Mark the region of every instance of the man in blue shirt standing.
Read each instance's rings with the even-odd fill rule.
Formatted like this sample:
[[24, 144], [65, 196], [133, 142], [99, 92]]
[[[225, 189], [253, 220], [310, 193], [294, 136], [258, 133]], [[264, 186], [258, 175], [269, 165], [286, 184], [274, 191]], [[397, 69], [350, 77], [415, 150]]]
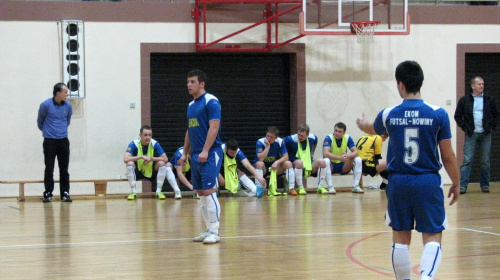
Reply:
[[52, 201], [54, 186], [54, 182], [53, 175], [56, 156], [58, 161], [60, 181], [60, 190], [61, 200], [65, 202], [72, 202], [69, 193], [70, 188], [68, 171], [70, 152], [70, 143], [68, 139], [68, 127], [70, 124], [72, 113], [72, 104], [67, 100], [68, 92], [68, 87], [63, 83], [58, 83], [54, 86], [53, 93], [53, 97], [46, 100], [40, 104], [37, 122], [38, 127], [42, 132], [44, 139], [43, 146], [45, 167], [44, 180], [45, 190], [43, 194], [43, 202], [47, 203]]
[[387, 190], [388, 206], [385, 223], [393, 229], [393, 241], [392, 260], [396, 279], [401, 280], [411, 279], [411, 265], [409, 247], [411, 240], [411, 231], [415, 229], [422, 234], [424, 247], [420, 263], [421, 280], [431, 280], [435, 279], [442, 260], [441, 245], [442, 231], [448, 227], [448, 221], [445, 213], [443, 184], [439, 171], [442, 167], [440, 156], [446, 171], [450, 178], [452, 184], [448, 192], [448, 197], [452, 197], [450, 205], [454, 204], [459, 198], [459, 184], [460, 176], [456, 159], [451, 142], [452, 138], [448, 114], [444, 109], [427, 103], [422, 100], [420, 91], [424, 78], [423, 72], [419, 64], [414, 61], [406, 61], [399, 64], [396, 69], [395, 75], [400, 96], [405, 100], [399, 105], [384, 109], [377, 116], [374, 123], [370, 123], [364, 116], [356, 121], [358, 126], [362, 131], [370, 134], [389, 135], [389, 141], [387, 157], [387, 168], [389, 175]]
[[220, 135], [221, 115], [221, 106], [219, 101], [216, 97], [205, 90], [206, 74], [200, 70], [193, 70], [187, 74], [187, 85], [189, 93], [194, 99], [188, 104], [187, 114], [188, 128], [185, 137], [183, 154], [179, 161], [180, 164], [184, 165], [189, 152], [191, 159], [191, 176], [193, 188], [197, 191], [200, 196], [201, 208], [202, 213], [207, 229], [198, 236], [193, 239], [194, 242], [202, 242], [205, 244], [213, 244], [220, 241], [219, 233], [220, 209], [220, 205], [216, 194], [217, 186], [217, 178], [220, 171], [222, 160], [222, 152]]

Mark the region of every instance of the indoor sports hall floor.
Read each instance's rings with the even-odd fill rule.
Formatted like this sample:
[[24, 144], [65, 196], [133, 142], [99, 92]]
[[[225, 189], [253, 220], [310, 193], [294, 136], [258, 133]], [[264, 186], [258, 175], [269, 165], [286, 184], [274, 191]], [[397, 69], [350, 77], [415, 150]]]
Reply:
[[[313, 194], [296, 197], [265, 197], [260, 199], [244, 197], [221, 197], [221, 242], [213, 246], [192, 242], [191, 238], [199, 234], [204, 228], [198, 206], [199, 202], [186, 193], [182, 200], [167, 199], [162, 202], [148, 197], [129, 202], [124, 198], [80, 199], [75, 195], [73, 203], [54, 202], [45, 204], [34, 198], [20, 203], [15, 198], [1, 199], [0, 261], [3, 266], [0, 279], [379, 279], [394, 279], [391, 261], [391, 231], [382, 223], [387, 201], [383, 190], [370, 189], [364, 194], [354, 194], [346, 192], [324, 196]], [[447, 208], [450, 228], [444, 232], [443, 261], [437, 279], [500, 279], [500, 184], [491, 184], [491, 194], [482, 194], [477, 186], [471, 186], [467, 194], [462, 196], [457, 205]], [[421, 237], [415, 233], [410, 249], [413, 268], [412, 279], [418, 279], [418, 265], [422, 248]]]

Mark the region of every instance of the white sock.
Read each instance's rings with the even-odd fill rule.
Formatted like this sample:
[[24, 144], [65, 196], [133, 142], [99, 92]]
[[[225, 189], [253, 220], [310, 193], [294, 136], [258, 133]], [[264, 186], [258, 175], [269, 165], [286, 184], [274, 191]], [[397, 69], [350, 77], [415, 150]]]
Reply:
[[[254, 182], [255, 180], [255, 186], [258, 187], [264, 188], [266, 186], [262, 186], [262, 185], [255, 177]], [[257, 174], [259, 174], [262, 178], [263, 176], [263, 172], [262, 170], [257, 168], [256, 170]]]
[[411, 274], [411, 263], [409, 251], [409, 245], [403, 244], [394, 243], [393, 246], [392, 259], [393, 267], [397, 280], [410, 280]]
[[162, 166], [160, 167], [159, 167], [157, 175], [157, 184], [156, 193], [157, 193], [161, 192], [166, 175], [166, 166]]
[[362, 162], [360, 157], [355, 157], [354, 161], [353, 176], [353, 186], [359, 186], [360, 179], [362, 174]]
[[219, 227], [220, 211], [220, 206], [216, 193], [213, 193], [208, 196], [205, 196], [205, 198], [207, 206], [208, 218], [209, 226], [209, 230], [214, 233], [218, 234]]
[[206, 225], [206, 229], [208, 230], [210, 225], [208, 215], [207, 204], [205, 198], [207, 197], [203, 196], [200, 196], [200, 208], [204, 221]]
[[326, 166], [325, 171], [326, 169], [325, 176], [326, 182], [328, 186], [328, 187], [332, 187], [332, 176], [331, 163], [330, 159], [326, 158], [324, 158], [325, 164], [326, 162]]
[[249, 190], [253, 193], [256, 193], [256, 187], [254, 183], [245, 175], [243, 175], [240, 179], [241, 182], [243, 186]]
[[286, 173], [287, 179], [289, 186], [289, 190], [294, 189], [295, 185], [295, 172], [293, 168], [290, 168], [285, 171]]
[[133, 193], [137, 193], [136, 186], [136, 179], [135, 175], [134, 166], [127, 165], [127, 167], [126, 176], [129, 182], [129, 184]]
[[441, 263], [442, 258], [441, 245], [437, 242], [429, 242], [425, 244], [420, 263], [420, 269], [422, 277], [421, 280], [433, 280], [437, 274]]
[[178, 186], [177, 182], [175, 178], [175, 176], [172, 170], [172, 167], [168, 166], [166, 168], [166, 176], [167, 180], [175, 192], [180, 190]]
[[319, 177], [318, 182], [317, 188], [321, 188], [319, 187], [323, 186], [325, 179], [326, 168], [321, 168], [321, 166], [318, 170]]
[[303, 176], [303, 169], [296, 168], [295, 171], [295, 181], [298, 187], [303, 187], [303, 182], [302, 184], [303, 178], [302, 180]]

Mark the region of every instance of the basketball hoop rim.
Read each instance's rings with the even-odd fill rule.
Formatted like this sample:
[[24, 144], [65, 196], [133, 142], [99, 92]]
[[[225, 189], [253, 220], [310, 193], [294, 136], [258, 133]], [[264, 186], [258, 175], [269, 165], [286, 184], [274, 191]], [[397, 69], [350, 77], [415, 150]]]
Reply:
[[365, 26], [377, 26], [382, 22], [378, 21], [354, 21], [350, 23], [352, 27], [353, 26], [360, 26], [358, 27]]

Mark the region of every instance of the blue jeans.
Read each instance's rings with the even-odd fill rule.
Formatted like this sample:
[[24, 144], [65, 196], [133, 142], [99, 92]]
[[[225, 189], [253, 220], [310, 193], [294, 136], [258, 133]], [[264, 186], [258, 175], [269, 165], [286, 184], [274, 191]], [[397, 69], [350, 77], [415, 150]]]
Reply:
[[491, 146], [491, 133], [486, 134], [482, 133], [473, 133], [472, 137], [466, 134], [465, 137], [463, 152], [464, 154], [464, 159], [463, 163], [460, 168], [461, 176], [460, 189], [467, 189], [470, 174], [476, 148], [478, 145], [481, 153], [480, 184], [481, 188], [488, 188], [490, 180], [490, 168]]

